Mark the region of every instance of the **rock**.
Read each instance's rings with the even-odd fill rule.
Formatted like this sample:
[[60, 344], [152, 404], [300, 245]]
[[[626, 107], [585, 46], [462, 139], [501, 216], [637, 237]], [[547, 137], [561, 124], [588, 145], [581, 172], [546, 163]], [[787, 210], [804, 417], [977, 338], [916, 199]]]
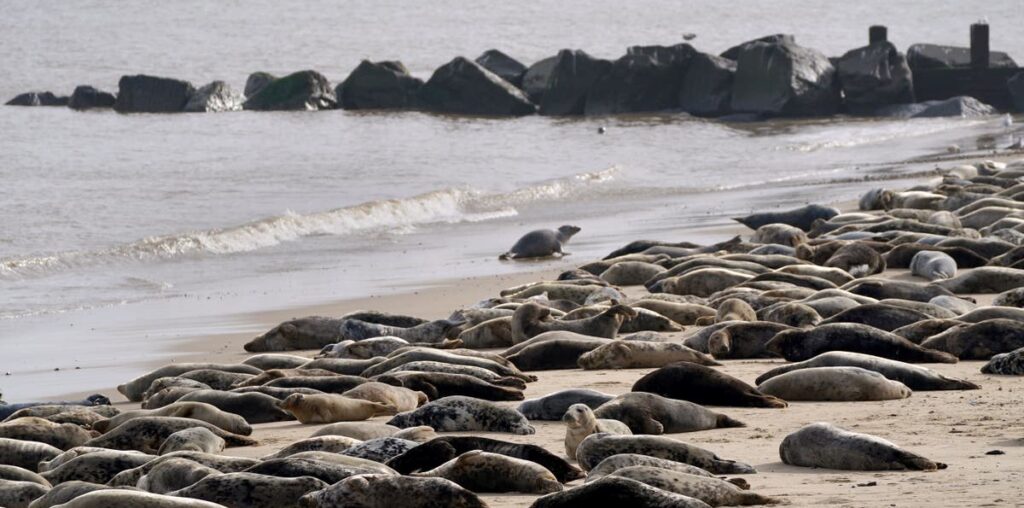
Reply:
[[242, 110], [243, 97], [234, 91], [229, 85], [222, 81], [214, 81], [200, 88], [194, 92], [183, 110], [186, 112], [221, 112]]
[[420, 89], [418, 97], [422, 107], [431, 112], [473, 115], [504, 116], [517, 116], [533, 114], [536, 109], [523, 92], [498, 76], [478, 64], [463, 57], [458, 57], [437, 69], [430, 78]]
[[1007, 82], [1007, 85], [1013, 106], [1015, 111], [1024, 112], [1024, 72], [1013, 75]]
[[[907, 59], [910, 69], [915, 72], [919, 70], [932, 69], [948, 69], [969, 67], [971, 62], [970, 48], [927, 44], [914, 44], [907, 49]], [[991, 51], [989, 56], [991, 68], [1013, 68], [1018, 66], [1014, 60], [1005, 53], [1001, 52]]]
[[117, 100], [114, 107], [116, 111], [123, 113], [159, 113], [182, 112], [195, 89], [191, 83], [182, 80], [144, 75], [124, 76], [119, 79]]
[[849, 51], [840, 58], [836, 67], [839, 81], [848, 107], [851, 112], [858, 114], [868, 113], [884, 105], [914, 103], [914, 95], [911, 71], [904, 56], [900, 54], [891, 42], [884, 41]]
[[775, 43], [786, 42], [796, 44], [793, 35], [787, 34], [774, 34], [748, 41], [732, 47], [728, 49], [719, 55], [724, 58], [735, 61], [738, 59], [741, 50], [755, 43], [761, 42], [770, 43]]
[[423, 84], [422, 80], [411, 76], [402, 62], [394, 61], [371, 62], [364, 59], [336, 90], [339, 104], [344, 109], [354, 110], [365, 109], [411, 109], [416, 107], [416, 95]]
[[548, 88], [550, 76], [557, 62], [557, 56], [553, 56], [539, 61], [530, 66], [524, 74], [522, 81], [521, 88], [534, 103], [540, 103], [544, 94]]
[[679, 109], [679, 95], [690, 61], [697, 52], [691, 45], [685, 43], [669, 47], [659, 46], [638, 46], [630, 48], [625, 56], [615, 61], [608, 72], [594, 84], [587, 96], [585, 110], [585, 115], [599, 115], [638, 112], [653, 112]]
[[679, 94], [679, 107], [684, 111], [697, 116], [721, 116], [729, 113], [732, 90], [736, 69], [736, 62], [722, 57], [701, 53], [697, 53], [691, 61]]
[[47, 90], [46, 92], [31, 92], [20, 94], [9, 101], [4, 105], [19, 106], [67, 106], [69, 102], [69, 97], [65, 96], [56, 96]]
[[919, 103], [890, 106], [879, 109], [873, 114], [880, 116], [898, 118], [920, 118], [960, 116], [965, 118], [986, 116], [997, 112], [994, 108], [968, 96], [959, 96], [940, 101], [928, 101]]
[[778, 42], [752, 42], [740, 48], [732, 94], [731, 107], [733, 111], [775, 116], [820, 116], [833, 114], [838, 110], [840, 98], [835, 69], [824, 55], [812, 49], [799, 46], [789, 39], [784, 38]]
[[69, 107], [76, 110], [83, 110], [97, 108], [112, 108], [117, 100], [113, 94], [101, 91], [91, 86], [84, 85], [76, 87], [69, 100]]
[[[294, 73], [284, 77], [273, 80], [245, 101], [243, 108], [247, 110], [262, 110], [266, 111], [277, 110], [314, 110], [332, 109], [336, 103], [335, 95], [328, 79], [318, 72], [309, 70]], [[250, 83], [247, 82], [247, 90]]]
[[595, 58], [580, 50], [562, 50], [557, 55], [555, 65], [552, 70], [548, 82], [548, 89], [544, 92], [540, 105], [540, 115], [583, 115], [587, 95], [595, 83], [610, 71], [612, 65], [611, 61]]
[[245, 97], [252, 97], [258, 93], [270, 83], [278, 79], [276, 76], [265, 72], [256, 72], [249, 75], [247, 79], [243, 93]]
[[525, 65], [496, 49], [492, 49], [485, 52], [474, 61], [480, 65], [516, 87], [521, 87], [523, 76], [527, 69]]

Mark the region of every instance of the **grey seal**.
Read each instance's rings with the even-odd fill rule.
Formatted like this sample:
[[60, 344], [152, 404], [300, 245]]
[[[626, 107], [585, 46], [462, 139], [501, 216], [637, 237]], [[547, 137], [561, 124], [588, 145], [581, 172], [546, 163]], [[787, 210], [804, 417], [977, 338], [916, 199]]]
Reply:
[[1024, 322], [1008, 319], [991, 319], [962, 327], [952, 328], [929, 338], [922, 342], [921, 347], [933, 349], [946, 352], [964, 360], [987, 360], [996, 354], [1009, 352], [1024, 347]]
[[676, 277], [667, 278], [660, 282], [661, 292], [680, 295], [692, 295], [706, 298], [716, 293], [747, 281], [754, 277], [751, 273], [734, 270], [715, 268], [702, 268]]
[[158, 450], [158, 455], [163, 455], [178, 451], [193, 451], [207, 453], [218, 453], [224, 450], [226, 446], [226, 441], [209, 430], [201, 427], [195, 427], [181, 430], [172, 434], [165, 439]]
[[317, 431], [312, 434], [311, 438], [326, 436], [342, 436], [362, 441], [381, 437], [388, 437], [393, 435], [402, 429], [398, 427], [377, 422], [339, 422], [320, 427]]
[[564, 442], [566, 455], [571, 458], [575, 457], [577, 448], [580, 442], [588, 436], [597, 433], [604, 433], [624, 435], [629, 435], [633, 433], [626, 424], [620, 421], [612, 419], [601, 419], [596, 417], [592, 409], [583, 404], [573, 404], [566, 412], [562, 419], [566, 424], [566, 432]]
[[488, 401], [460, 396], [450, 396], [433, 401], [411, 412], [400, 413], [391, 419], [388, 424], [403, 428], [414, 426], [427, 425], [440, 432], [470, 431], [508, 432], [523, 435], [534, 434], [536, 431], [522, 414], [512, 409], [499, 406]]
[[512, 322], [512, 316], [500, 317], [482, 322], [463, 331], [458, 336], [460, 341], [468, 348], [484, 348], [507, 347], [513, 345], [514, 341], [511, 324]]
[[929, 315], [912, 309], [881, 303], [860, 305], [843, 311], [823, 321], [819, 324], [824, 325], [835, 323], [855, 323], [864, 324], [885, 331], [891, 331], [921, 321], [931, 319]]
[[191, 371], [205, 369], [219, 370], [223, 371], [256, 375], [261, 374], [262, 370], [252, 366], [237, 364], [197, 363], [183, 363], [164, 366], [117, 387], [117, 390], [131, 401], [136, 402], [141, 401], [145, 392], [156, 379], [164, 377], [173, 377]]
[[671, 399], [653, 393], [637, 392], [628, 392], [620, 395], [597, 408], [594, 413], [597, 417], [618, 420], [624, 423], [636, 434], [655, 434], [689, 432], [717, 428], [744, 427], [744, 423], [688, 401]]
[[842, 269], [851, 275], [858, 278], [883, 272], [886, 268], [886, 262], [878, 252], [872, 248], [858, 242], [854, 242], [841, 246], [822, 266]]
[[50, 489], [50, 487], [27, 481], [16, 481], [0, 480], [0, 505], [10, 508], [23, 508], [28, 507], [30, 503], [46, 494]]
[[187, 487], [210, 475], [222, 474], [218, 470], [181, 457], [173, 457], [154, 466], [143, 476], [138, 481], [137, 486], [143, 490], [157, 494], [164, 494]]
[[[84, 399], [76, 401], [38, 402], [6, 403], [0, 399], [0, 421], [9, 418], [13, 413], [31, 408], [38, 408], [42, 406], [52, 407], [57, 406], [61, 408], [60, 411], [70, 410], [78, 407], [85, 408], [94, 411], [98, 411], [104, 416], [111, 416], [104, 411], [114, 411], [116, 415], [116, 408], [112, 408], [109, 398], [101, 394], [92, 394]], [[30, 416], [45, 416], [38, 414], [34, 414]]]
[[[358, 474], [381, 474], [380, 471], [370, 468], [344, 464], [326, 460], [318, 460], [311, 458], [297, 458], [291, 457], [287, 458], [265, 460], [245, 470], [244, 472], [286, 478], [311, 477], [321, 480], [329, 485]], [[327, 453], [325, 452], [313, 452], [317, 453]]]
[[611, 472], [608, 477], [620, 477], [635, 480], [665, 491], [695, 498], [714, 506], [756, 505], [769, 504], [775, 504], [779, 502], [769, 497], [743, 490], [739, 487], [727, 481], [712, 477], [707, 477], [647, 466], [630, 466]]
[[309, 362], [309, 358], [296, 355], [267, 353], [265, 354], [259, 354], [248, 357], [242, 364], [252, 366], [262, 370], [279, 369], [289, 369], [296, 368]]
[[700, 352], [678, 343], [643, 342], [637, 341], [612, 341], [591, 350], [579, 356], [578, 365], [586, 370], [601, 369], [656, 368], [677, 362], [682, 361], [712, 366], [719, 365], [710, 355]]
[[876, 372], [856, 367], [841, 366], [837, 367], [812, 367], [790, 371], [773, 377], [758, 385], [758, 391], [790, 401], [865, 401], [892, 400], [910, 397], [912, 392], [907, 386], [897, 381], [891, 380]]
[[517, 492], [537, 494], [544, 494], [563, 490], [562, 485], [551, 472], [539, 464], [525, 460], [473, 449], [428, 471], [410, 474], [414, 477], [434, 477], [447, 479], [473, 492]]
[[0, 438], [33, 441], [48, 444], [62, 450], [66, 450], [84, 444], [97, 434], [95, 431], [89, 431], [70, 423], [60, 424], [38, 417], [24, 417], [0, 423]]
[[500, 363], [491, 359], [464, 355], [446, 351], [420, 349], [412, 351], [406, 351], [391, 357], [385, 361], [374, 365], [365, 370], [362, 374], [363, 377], [371, 377], [379, 375], [404, 364], [417, 361], [434, 361], [460, 365], [467, 365], [487, 369], [501, 376], [510, 376], [519, 378], [525, 381], [535, 381], [537, 377], [524, 374], [509, 363]]
[[279, 402], [279, 407], [292, 414], [302, 424], [321, 423], [333, 423], [341, 421], [355, 421], [366, 420], [375, 416], [396, 414], [397, 410], [394, 406], [362, 399], [352, 398], [335, 394], [317, 394], [313, 395], [293, 394]]
[[559, 421], [571, 405], [578, 404], [584, 404], [592, 409], [595, 409], [606, 402], [612, 400], [614, 396], [593, 390], [585, 389], [569, 389], [552, 393], [542, 397], [523, 401], [516, 409], [530, 420]]
[[817, 219], [828, 221], [841, 213], [838, 209], [815, 204], [809, 204], [802, 207], [782, 211], [754, 213], [743, 217], [736, 217], [732, 219], [754, 230], [764, 225], [776, 223], [785, 224], [798, 228], [804, 231], [809, 231]]
[[103, 450], [76, 456], [40, 474], [52, 484], [58, 484], [72, 480], [79, 480], [103, 484], [108, 482], [123, 471], [138, 467], [156, 458], [154, 455], [114, 450]]
[[740, 462], [722, 459], [710, 451], [670, 438], [662, 436], [635, 435], [629, 436], [606, 434], [592, 434], [582, 441], [577, 450], [577, 461], [585, 470], [589, 470], [606, 458], [621, 453], [633, 453], [686, 463], [706, 470], [715, 474], [749, 474], [757, 472], [750, 465]]
[[29, 508], [50, 508], [67, 503], [80, 496], [93, 491], [113, 489], [114, 487], [81, 481], [73, 480], [55, 486], [44, 494], [43, 496], [36, 499], [29, 504]]
[[188, 428], [203, 427], [210, 431], [215, 435], [225, 440], [228, 447], [243, 446], [252, 446], [258, 443], [254, 440], [247, 437], [227, 432], [211, 424], [198, 420], [176, 417], [140, 417], [127, 422], [108, 433], [90, 440], [86, 445], [107, 448], [118, 450], [135, 450], [147, 453], [156, 453], [166, 438], [174, 433]]
[[572, 320], [549, 320], [551, 313], [550, 309], [531, 302], [527, 302], [514, 311], [511, 322], [511, 329], [514, 342], [518, 343], [545, 332], [556, 331], [567, 331], [595, 337], [615, 338], [624, 322], [637, 317], [637, 311], [623, 305], [614, 305], [594, 317]]
[[589, 338], [585, 339], [557, 339], [544, 341], [529, 345], [514, 354], [505, 357], [522, 371], [533, 371], [567, 369], [575, 368], [582, 356], [607, 343], [616, 342], [610, 339], [600, 338]]
[[607, 506], [627, 506], [631, 508], [710, 508], [708, 504], [693, 498], [659, 489], [637, 481], [620, 477], [605, 476], [598, 480], [561, 492], [550, 494], [537, 499], [529, 508], [565, 508]]
[[[409, 342], [440, 344], [444, 342], [451, 331], [458, 327], [461, 323], [445, 319], [433, 321], [408, 328], [404, 328], [367, 322], [354, 319], [344, 319], [340, 325], [339, 336], [342, 340], [352, 340], [356, 341], [385, 336], [401, 338]], [[322, 344], [312, 349], [320, 349], [326, 344]]]
[[472, 492], [447, 479], [383, 475], [356, 475], [348, 478], [321, 490], [307, 494], [299, 499], [299, 506], [306, 508], [326, 508], [338, 506], [357, 506], [367, 508], [392, 508], [396, 507], [395, 493], [401, 493], [401, 507], [406, 508], [484, 508], [488, 506]]
[[703, 317], [714, 317], [716, 314], [716, 309], [704, 305], [688, 303], [681, 303], [648, 299], [647, 298], [630, 302], [630, 307], [648, 309], [664, 316], [681, 325], [691, 325], [695, 324], [697, 320]]
[[778, 375], [797, 370], [814, 367], [833, 367], [844, 366], [857, 367], [877, 372], [892, 380], [902, 383], [914, 391], [979, 389], [978, 385], [967, 381], [948, 377], [921, 366], [865, 354], [842, 351], [832, 351], [820, 354], [808, 360], [777, 367], [759, 376], [755, 382], [759, 385]]
[[310, 451], [322, 451], [334, 453], [339, 453], [363, 441], [361, 440], [339, 435], [323, 435], [309, 438], [291, 443], [273, 454], [264, 457], [266, 460], [278, 458], [284, 458], [299, 453]]
[[1024, 347], [1011, 351], [1011, 352], [994, 355], [981, 369], [981, 372], [988, 374], [1013, 375], [1019, 376], [1024, 375]]
[[15, 481], [32, 482], [37, 483], [47, 488], [51, 487], [51, 483], [43, 477], [35, 472], [17, 466], [0, 464], [0, 481]]
[[343, 396], [371, 401], [394, 407], [397, 412], [410, 411], [428, 402], [428, 396], [422, 392], [378, 382], [367, 382], [343, 393]]
[[220, 504], [194, 499], [187, 499], [162, 495], [136, 490], [110, 489], [104, 489], [89, 492], [76, 497], [64, 504], [59, 505], [59, 508], [137, 508], [143, 506], [149, 508], [224, 508]]
[[553, 473], [559, 481], [565, 483], [586, 476], [580, 469], [541, 447], [530, 444], [522, 444], [475, 436], [442, 436], [434, 439], [388, 461], [387, 465], [404, 474], [431, 469], [468, 451], [479, 450], [531, 461], [541, 465]]
[[168, 493], [169, 496], [198, 499], [231, 507], [273, 508], [294, 505], [295, 500], [311, 492], [326, 488], [328, 484], [318, 479], [307, 476], [292, 478], [286, 478], [250, 473], [241, 472], [207, 476], [196, 483], [185, 488]]
[[226, 431], [242, 435], [251, 435], [253, 429], [242, 417], [235, 414], [223, 411], [212, 405], [200, 402], [184, 401], [179, 401], [155, 410], [130, 410], [108, 419], [100, 421], [93, 425], [94, 429], [105, 433], [132, 419], [145, 416], [173, 416], [201, 420], [214, 425]]
[[847, 351], [867, 354], [912, 363], [956, 363], [958, 358], [948, 353], [926, 348], [913, 343], [900, 336], [865, 325], [852, 323], [833, 323], [810, 329], [796, 329], [782, 332], [767, 343], [766, 348], [791, 361], [803, 361], [829, 351]]
[[222, 411], [239, 415], [250, 424], [263, 423], [292, 420], [293, 416], [278, 407], [278, 399], [262, 393], [238, 393], [210, 390], [201, 390], [188, 393], [177, 400], [181, 402], [202, 402], [216, 407]]
[[663, 267], [656, 264], [638, 261], [625, 261], [616, 263], [600, 274], [600, 278], [610, 284], [621, 286], [629, 286], [642, 285], [653, 277], [668, 270]]
[[780, 445], [780, 457], [784, 463], [797, 466], [847, 470], [875, 471], [884, 470], [911, 470], [932, 471], [945, 468], [945, 464], [938, 463], [902, 449], [890, 442], [874, 436], [846, 431], [828, 423], [820, 422], [808, 425], [787, 436]]
[[589, 483], [623, 468], [638, 466], [648, 466], [703, 477], [714, 477], [710, 472], [692, 465], [680, 462], [632, 453], [623, 453], [610, 456], [606, 458], [588, 472], [585, 482]]
[[401, 372], [374, 378], [380, 381], [403, 386], [410, 389], [421, 391], [427, 394], [429, 399], [435, 399], [448, 396], [459, 395], [494, 401], [505, 400], [521, 400], [525, 398], [520, 388], [509, 383], [522, 382], [519, 378], [507, 377], [501, 378], [498, 382], [507, 384], [498, 384], [486, 381], [473, 376], [459, 374], [428, 372]]
[[392, 436], [371, 439], [355, 445], [341, 452], [342, 455], [370, 460], [381, 463], [385, 463], [392, 458], [402, 454], [418, 446], [417, 442]]
[[359, 341], [353, 341], [349, 340], [336, 343], [325, 346], [317, 356], [319, 358], [340, 358], [367, 359], [379, 356], [386, 356], [398, 348], [410, 346], [409, 341], [396, 337], [383, 336]]
[[777, 244], [794, 247], [807, 242], [808, 238], [806, 232], [796, 227], [785, 224], [775, 223], [773, 224], [766, 224], [757, 228], [752, 236], [750, 242], [756, 244]]
[[969, 270], [949, 279], [940, 281], [936, 284], [956, 294], [977, 293], [999, 293], [1024, 286], [1024, 270], [1013, 268], [986, 266]]
[[685, 362], [679, 362], [659, 369], [645, 375], [633, 385], [632, 391], [653, 393], [666, 397], [702, 404], [728, 406], [781, 408], [788, 406], [786, 402], [776, 397], [763, 394], [753, 387], [734, 377], [707, 367]]
[[911, 261], [910, 266], [911, 274], [925, 278], [931, 281], [950, 279], [956, 276], [957, 272], [957, 262], [950, 256], [942, 252], [923, 250], [914, 255]]
[[12, 465], [23, 468], [30, 471], [39, 472], [39, 463], [51, 460], [61, 454], [62, 450], [54, 446], [41, 442], [7, 438], [0, 438], [0, 463]]
[[744, 323], [731, 323], [708, 336], [708, 350], [713, 357], [721, 359], [760, 358], [776, 357], [776, 354], [766, 349], [766, 345], [777, 333], [794, 328], [783, 324], [768, 322], [756, 322]]
[[581, 230], [578, 226], [564, 225], [555, 230], [534, 230], [524, 235], [505, 253], [499, 256], [499, 259], [504, 260], [528, 258], [548, 257], [567, 254], [563, 251], [563, 246], [576, 234]]

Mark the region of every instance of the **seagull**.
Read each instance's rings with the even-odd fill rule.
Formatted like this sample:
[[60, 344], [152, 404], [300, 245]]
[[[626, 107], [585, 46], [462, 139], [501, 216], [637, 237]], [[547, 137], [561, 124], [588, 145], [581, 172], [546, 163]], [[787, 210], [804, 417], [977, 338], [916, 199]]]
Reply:
[[600, 126], [599, 128], [598, 126], [597, 133], [600, 134], [605, 134], [607, 130], [606, 127], [602, 126]]

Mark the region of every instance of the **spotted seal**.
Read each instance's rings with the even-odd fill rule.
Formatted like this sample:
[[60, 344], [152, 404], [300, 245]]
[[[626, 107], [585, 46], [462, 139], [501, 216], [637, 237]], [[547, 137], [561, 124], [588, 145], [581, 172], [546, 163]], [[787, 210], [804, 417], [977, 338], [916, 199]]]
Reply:
[[938, 463], [902, 449], [890, 442], [870, 435], [847, 431], [825, 422], [811, 423], [785, 437], [779, 449], [781, 459], [784, 463], [797, 466], [834, 469], [871, 471], [886, 470], [913, 470], [932, 471], [945, 468], [945, 464]]
[[555, 230], [535, 230], [527, 233], [523, 236], [505, 253], [500, 255], [499, 259], [504, 260], [558, 256], [564, 255], [563, 246], [576, 234], [581, 230], [578, 226], [564, 225]]
[[597, 408], [594, 413], [598, 418], [613, 419], [625, 423], [634, 434], [655, 434], [688, 432], [718, 428], [743, 427], [744, 423], [719, 413], [712, 411], [692, 402], [667, 398], [653, 393], [639, 392], [629, 392], [620, 395]]
[[549, 470], [534, 462], [477, 450], [466, 452], [431, 470], [412, 474], [413, 477], [434, 477], [447, 479], [473, 492], [517, 492], [537, 494], [544, 494], [563, 490], [562, 485]]
[[753, 387], [732, 376], [701, 365], [684, 362], [679, 362], [659, 369], [645, 375], [633, 385], [632, 391], [653, 393], [666, 397], [690, 401], [699, 404], [730, 406], [781, 408], [787, 406], [786, 402], [776, 397], [763, 394]]
[[631, 435], [616, 435], [599, 433], [591, 435], [582, 441], [577, 450], [577, 462], [586, 470], [590, 470], [606, 458], [621, 453], [633, 453], [686, 463], [706, 470], [715, 474], [751, 474], [757, 472], [750, 465], [736, 461], [722, 459], [710, 451], [665, 436]]
[[951, 378], [921, 366], [865, 354], [842, 351], [833, 351], [820, 354], [808, 360], [777, 367], [759, 376], [755, 382], [759, 385], [781, 374], [811, 367], [836, 367], [840, 366], [857, 367], [879, 373], [891, 380], [898, 381], [915, 391], [946, 390], [967, 390], [980, 388], [977, 384], [959, 379]]
[[995, 355], [981, 368], [981, 372], [989, 374], [1012, 375], [1024, 375], [1024, 347], [1009, 352]]
[[523, 435], [534, 434], [536, 430], [521, 413], [512, 409], [502, 407], [487, 401], [461, 396], [451, 396], [435, 400], [410, 412], [399, 413], [387, 423], [402, 428], [414, 426], [427, 425], [440, 432], [471, 431], [508, 432]]

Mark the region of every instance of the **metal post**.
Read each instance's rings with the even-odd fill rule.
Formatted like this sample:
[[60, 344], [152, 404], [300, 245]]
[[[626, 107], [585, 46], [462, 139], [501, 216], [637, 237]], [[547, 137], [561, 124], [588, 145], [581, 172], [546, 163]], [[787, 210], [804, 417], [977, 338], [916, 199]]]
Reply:
[[874, 44], [878, 42], [883, 42], [887, 41], [887, 27], [880, 25], [874, 25], [869, 27], [869, 44]]
[[990, 60], [989, 31], [989, 25], [982, 23], [971, 24], [970, 31], [970, 43], [971, 65], [972, 69], [988, 69]]

